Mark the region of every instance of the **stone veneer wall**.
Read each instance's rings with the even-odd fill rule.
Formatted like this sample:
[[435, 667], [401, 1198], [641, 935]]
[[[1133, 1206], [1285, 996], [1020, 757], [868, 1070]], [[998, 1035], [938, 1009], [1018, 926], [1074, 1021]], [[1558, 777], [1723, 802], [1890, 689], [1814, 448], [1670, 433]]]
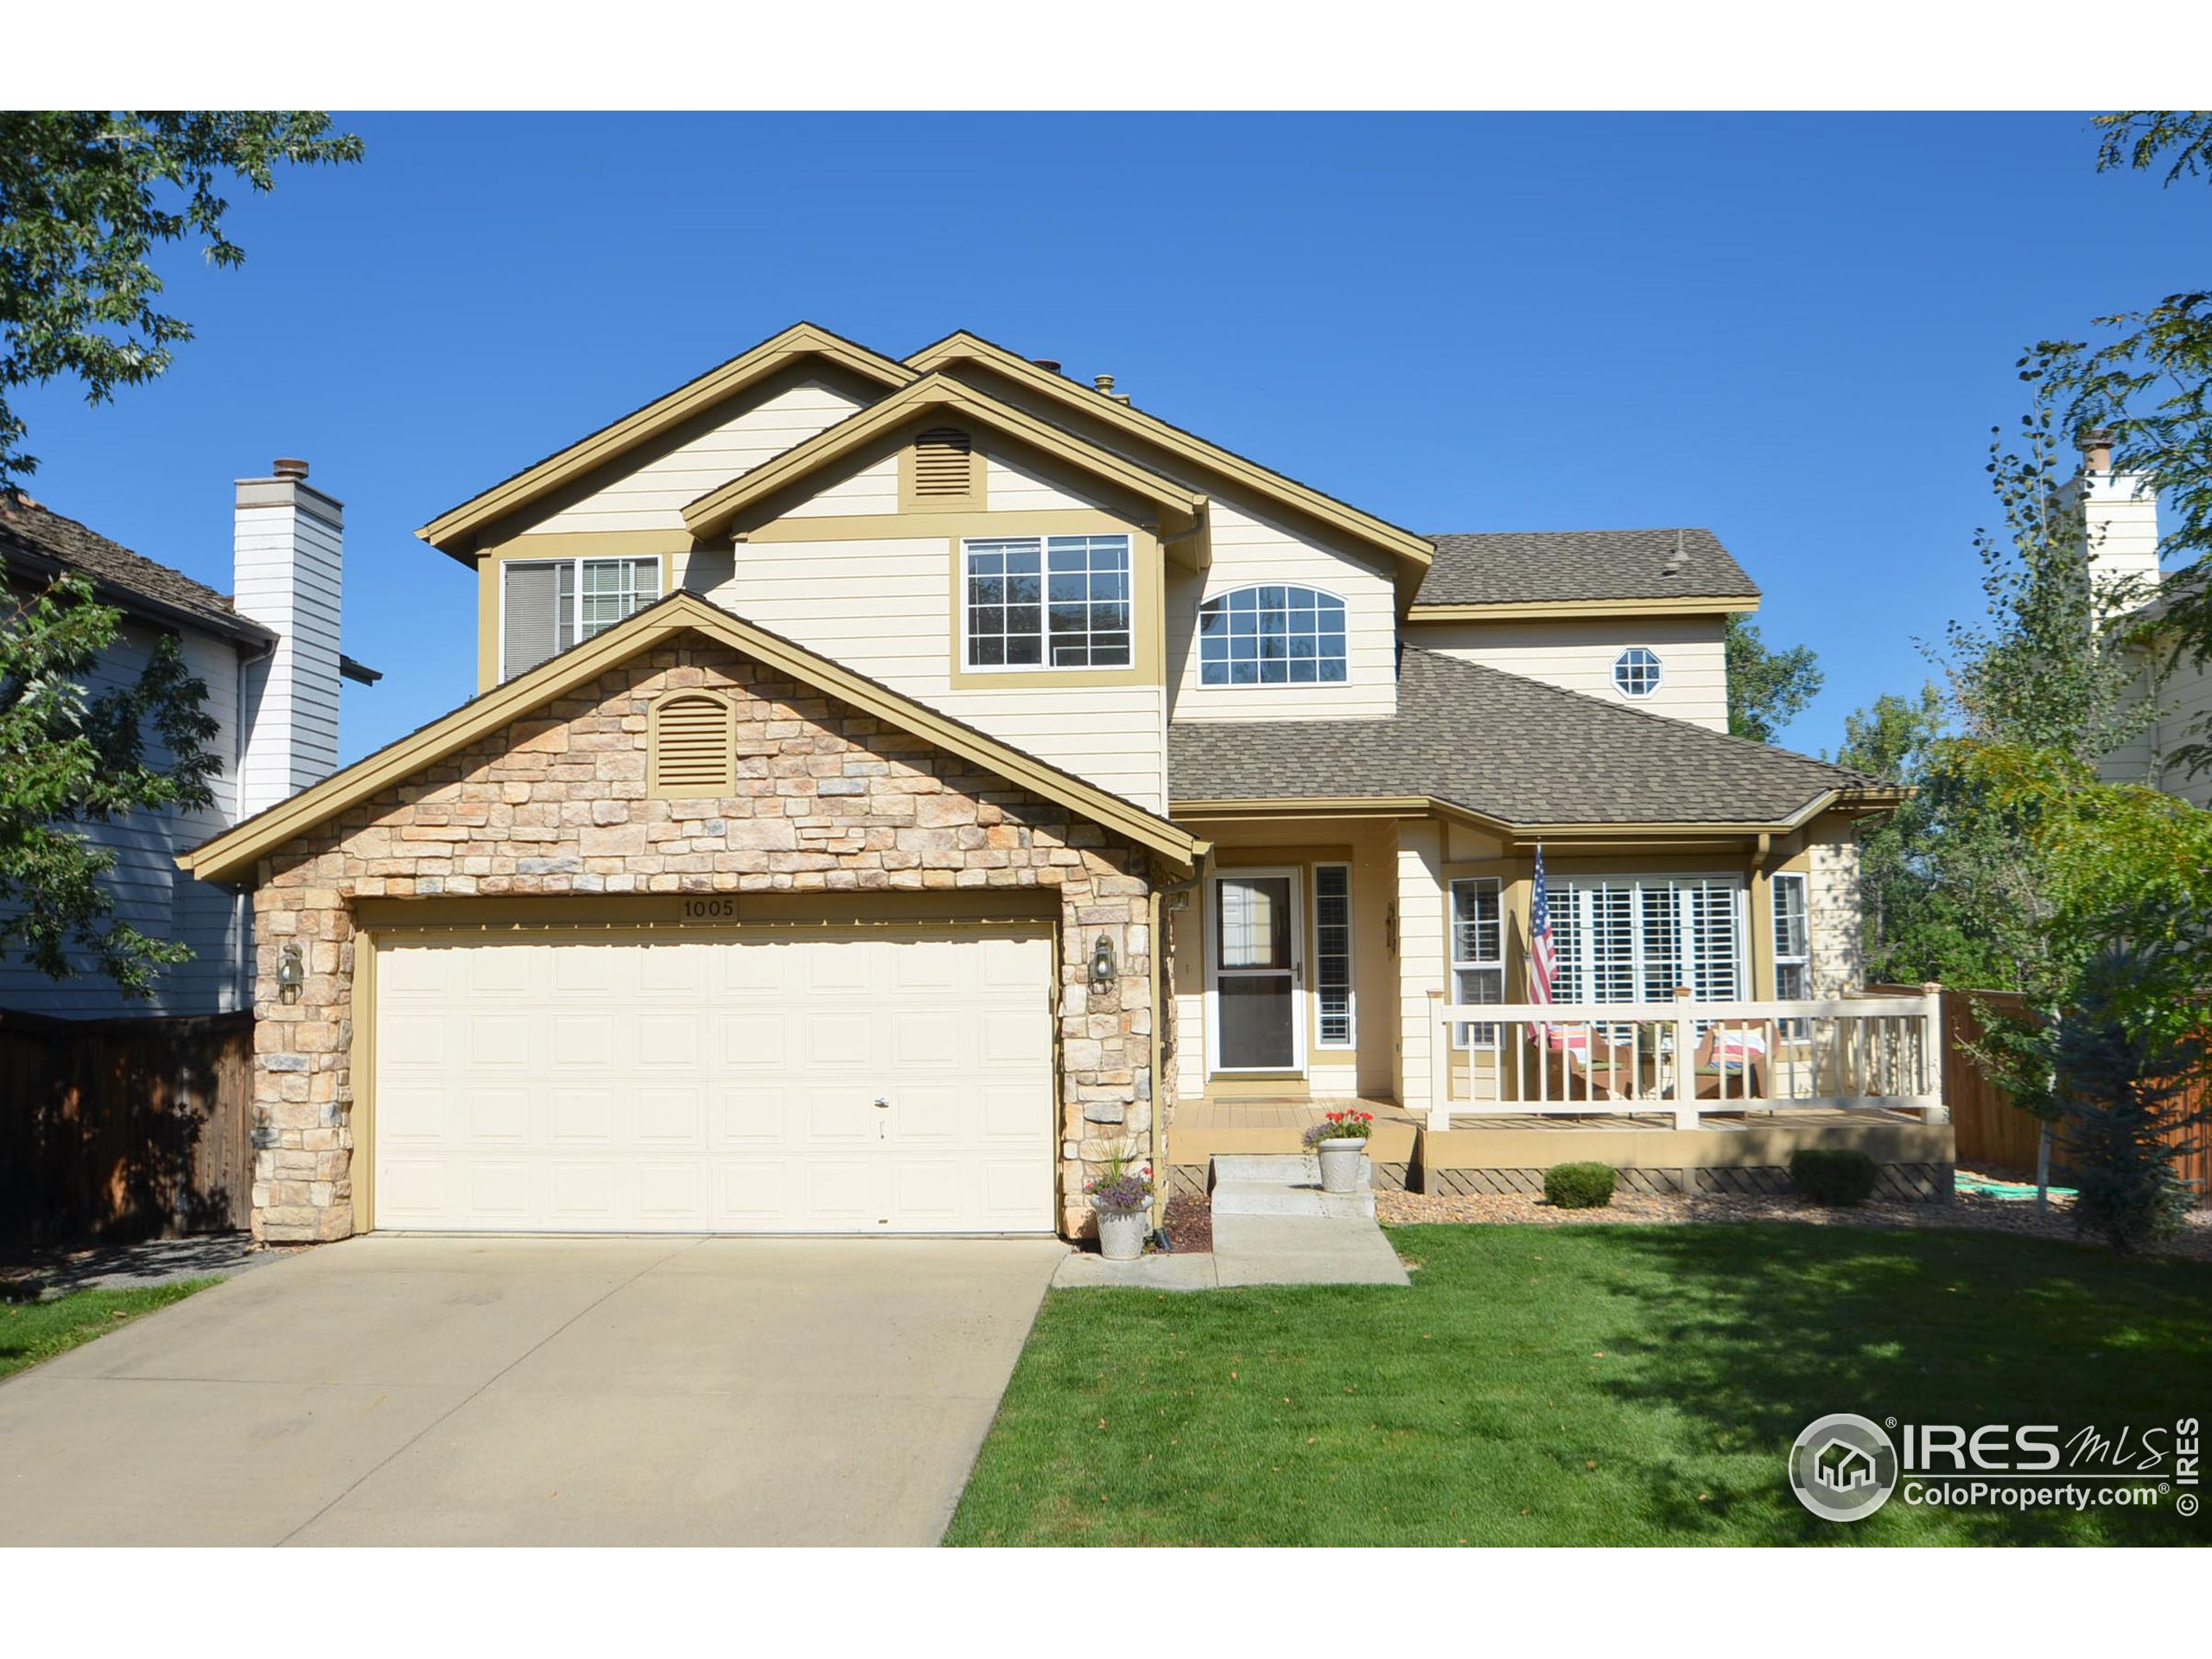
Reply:
[[[256, 900], [257, 965], [253, 1232], [269, 1242], [326, 1241], [353, 1232], [352, 1011], [356, 899], [416, 898], [433, 925], [440, 896], [922, 892], [1011, 887], [1057, 887], [1062, 895], [1060, 1204], [1064, 1231], [1077, 1236], [1091, 1224], [1082, 1187], [1086, 1170], [1118, 1148], [1142, 1157], [1154, 1112], [1172, 1112], [1173, 1066], [1157, 1084], [1152, 1075], [1151, 957], [1149, 854], [933, 745], [773, 675], [725, 647], [705, 642], [664, 645], [358, 807], [262, 862]], [[737, 794], [712, 799], [647, 799], [648, 707], [662, 692], [702, 686], [729, 693], [737, 705]], [[1115, 939], [1121, 973], [1109, 991], [1088, 988], [1087, 955], [1102, 930]], [[308, 973], [297, 1002], [278, 1000], [276, 971], [285, 945], [299, 945]]]

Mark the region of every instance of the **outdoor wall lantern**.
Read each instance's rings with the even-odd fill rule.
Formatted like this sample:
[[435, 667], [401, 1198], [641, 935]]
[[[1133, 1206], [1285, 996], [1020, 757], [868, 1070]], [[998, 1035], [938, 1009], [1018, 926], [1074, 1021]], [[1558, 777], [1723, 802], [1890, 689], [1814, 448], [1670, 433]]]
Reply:
[[297, 944], [288, 944], [283, 948], [277, 966], [276, 979], [281, 1001], [287, 1004], [296, 1003], [299, 997], [304, 977], [303, 961]]
[[1090, 966], [1090, 976], [1092, 988], [1103, 990], [1111, 986], [1116, 976], [1116, 956], [1112, 940], [1103, 931], [1097, 938], [1091, 954]]

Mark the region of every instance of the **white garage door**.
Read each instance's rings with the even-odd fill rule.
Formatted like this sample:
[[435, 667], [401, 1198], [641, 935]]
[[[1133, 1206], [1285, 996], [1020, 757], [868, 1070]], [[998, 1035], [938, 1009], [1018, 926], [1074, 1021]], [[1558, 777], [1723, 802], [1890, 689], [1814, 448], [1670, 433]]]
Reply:
[[376, 950], [373, 1224], [380, 1228], [469, 1230], [741, 1232], [1051, 1232], [1055, 1141], [1050, 935], [988, 934], [973, 929], [703, 938], [639, 932], [560, 941], [392, 942]]

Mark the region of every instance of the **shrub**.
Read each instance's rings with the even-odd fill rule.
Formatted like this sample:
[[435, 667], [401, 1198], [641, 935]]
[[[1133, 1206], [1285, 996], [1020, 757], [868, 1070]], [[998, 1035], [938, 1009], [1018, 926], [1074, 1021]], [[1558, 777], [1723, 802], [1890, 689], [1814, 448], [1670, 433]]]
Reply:
[[1614, 1168], [1604, 1163], [1591, 1161], [1569, 1163], [1554, 1166], [1546, 1172], [1543, 1183], [1546, 1199], [1558, 1208], [1573, 1209], [1608, 1206], [1616, 1190], [1617, 1176]]
[[1791, 1179], [1800, 1191], [1817, 1204], [1826, 1206], [1853, 1207], [1864, 1203], [1875, 1191], [1879, 1177], [1879, 1166], [1871, 1156], [1857, 1150], [1805, 1148], [1793, 1154], [1788, 1168]]

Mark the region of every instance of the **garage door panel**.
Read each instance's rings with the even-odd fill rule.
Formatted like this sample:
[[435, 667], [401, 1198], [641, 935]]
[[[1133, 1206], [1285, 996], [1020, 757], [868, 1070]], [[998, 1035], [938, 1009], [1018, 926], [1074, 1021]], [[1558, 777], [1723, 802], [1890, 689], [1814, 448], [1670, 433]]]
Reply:
[[919, 938], [873, 933], [690, 939], [647, 944], [642, 937], [385, 945], [379, 952], [373, 1126], [377, 1225], [471, 1230], [1046, 1231], [1052, 1225], [1052, 949], [1045, 935], [1018, 938], [953, 931]]

